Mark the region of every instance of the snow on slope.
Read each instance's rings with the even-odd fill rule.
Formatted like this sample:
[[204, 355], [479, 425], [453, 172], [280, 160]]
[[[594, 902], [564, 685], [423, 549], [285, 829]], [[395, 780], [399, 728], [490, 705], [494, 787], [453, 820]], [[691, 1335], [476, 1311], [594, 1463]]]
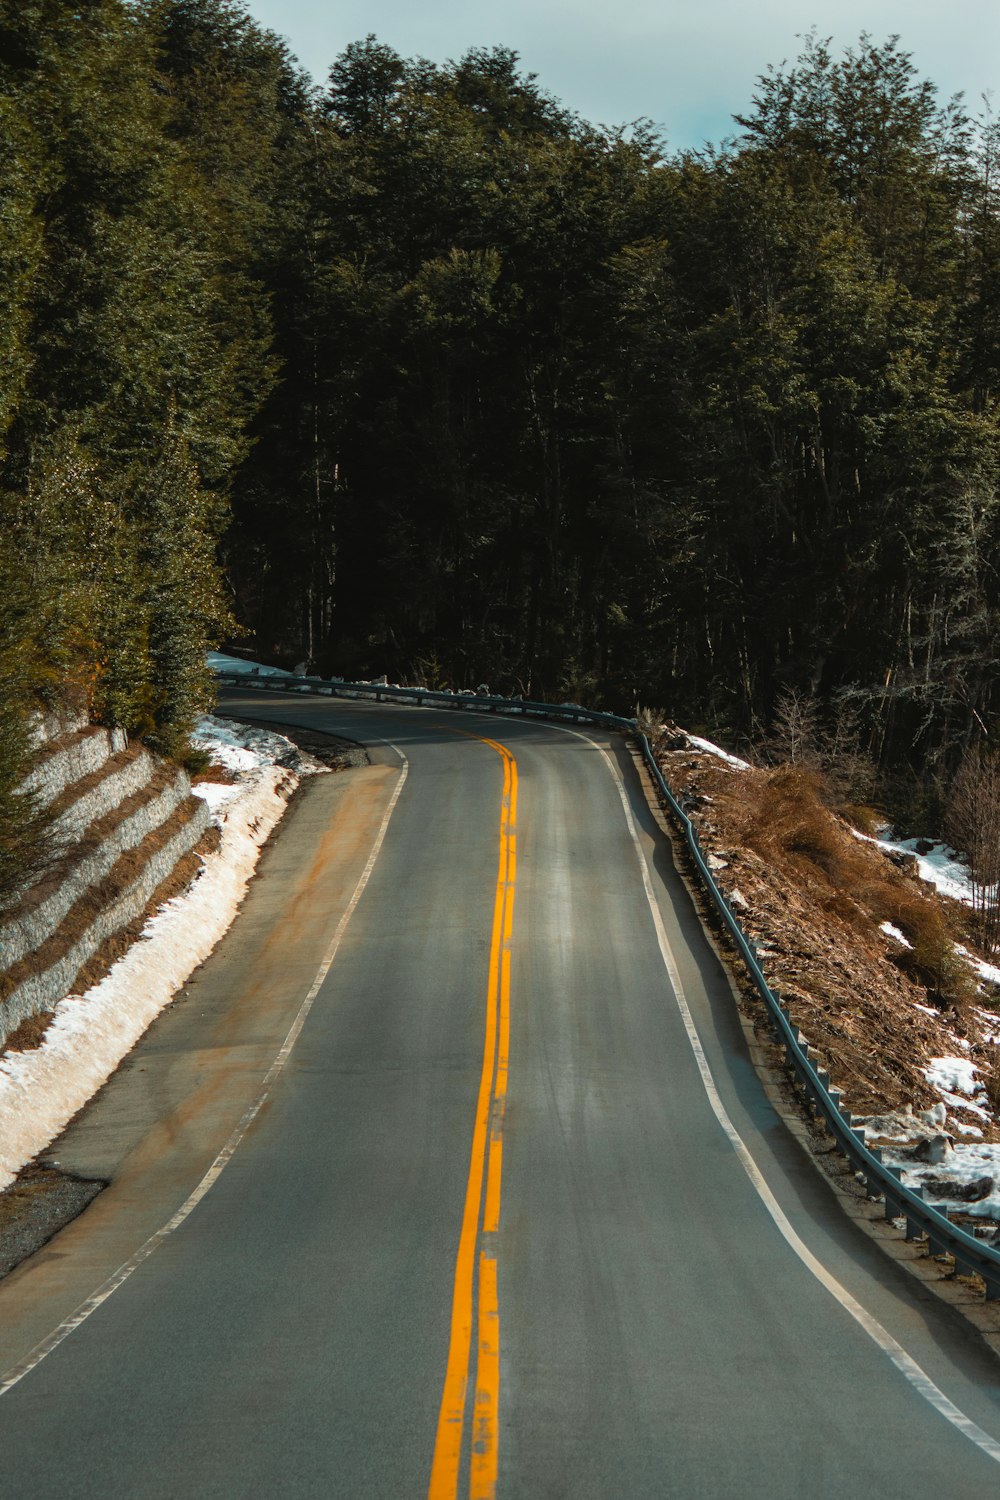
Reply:
[[263, 845], [285, 810], [286, 800], [302, 775], [327, 770], [280, 735], [207, 717], [200, 722], [193, 740], [236, 778], [231, 785], [202, 781], [192, 790], [207, 801], [220, 832], [220, 848], [204, 857], [201, 872], [187, 892], [167, 903], [148, 921], [141, 936], [104, 979], [82, 995], [67, 996], [56, 1008], [53, 1019], [38, 1049], [0, 1056], [0, 1190], [11, 1182], [20, 1168], [42, 1151], [98, 1089], [200, 963], [206, 959], [233, 921]]
[[932, 885], [943, 895], [968, 906], [973, 902], [972, 886], [966, 861], [949, 845], [920, 838], [895, 839], [884, 836], [873, 837], [852, 828], [853, 835], [861, 841], [873, 844], [888, 854], [902, 854], [914, 856], [920, 878]]
[[692, 747], [722, 760], [733, 769], [744, 770], [751, 769], [748, 762], [726, 751], [711, 741], [696, 735], [688, 734], [687, 738]]

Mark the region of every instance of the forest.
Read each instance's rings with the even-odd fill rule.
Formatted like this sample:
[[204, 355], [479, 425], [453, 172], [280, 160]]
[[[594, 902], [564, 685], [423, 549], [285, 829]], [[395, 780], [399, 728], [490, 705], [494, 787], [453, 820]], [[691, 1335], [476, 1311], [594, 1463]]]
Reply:
[[38, 706], [68, 699], [182, 760], [193, 719], [212, 699], [204, 652], [217, 643], [324, 674], [491, 689], [632, 711], [650, 703], [682, 722], [748, 745], [803, 731], [864, 769], [869, 794], [897, 806], [934, 806], [959, 766], [990, 747], [1000, 716], [997, 664], [1000, 390], [1000, 127], [987, 108], [939, 98], [897, 39], [862, 38], [839, 56], [814, 33], [795, 62], [762, 75], [729, 140], [696, 152], [674, 152], [648, 121], [599, 128], [562, 107], [509, 49], [479, 49], [444, 65], [403, 57], [372, 35], [345, 48], [320, 86], [233, 0], [0, 0], [0, 883], [28, 859], [38, 830], [17, 788]]

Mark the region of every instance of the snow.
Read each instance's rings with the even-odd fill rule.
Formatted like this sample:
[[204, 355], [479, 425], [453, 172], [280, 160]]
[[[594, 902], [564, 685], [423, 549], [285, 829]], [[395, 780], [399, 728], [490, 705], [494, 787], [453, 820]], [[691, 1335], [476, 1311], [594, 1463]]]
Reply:
[[[228, 722], [213, 718], [202, 718], [191, 738], [193, 746], [211, 755], [212, 763], [237, 771], [252, 770], [257, 763], [257, 758], [241, 739], [235, 726], [231, 726]], [[240, 726], [248, 731], [250, 726]]]
[[[988, 1125], [992, 1122], [992, 1116], [989, 1110], [981, 1105], [957, 1094], [938, 1087], [942, 1100], [953, 1110], [962, 1110], [966, 1112], [970, 1112], [982, 1120]], [[979, 1097], [985, 1098], [985, 1094]]]
[[749, 763], [727, 752], [709, 740], [696, 735], [688, 734], [687, 738], [690, 744], [695, 748], [722, 760], [735, 769], [745, 770], [750, 768]]
[[854, 1117], [853, 1123], [864, 1126], [867, 1134], [871, 1137], [889, 1141], [909, 1141], [921, 1133], [928, 1133], [923, 1127], [933, 1125], [936, 1121], [914, 1115], [911, 1109], [904, 1111], [890, 1111], [880, 1115]]
[[926, 848], [930, 841], [919, 838], [900, 840], [884, 837], [872, 837], [852, 828], [853, 835], [860, 840], [877, 846], [888, 853], [912, 855], [915, 859], [920, 877], [934, 886], [942, 894], [956, 901], [969, 905], [973, 903], [972, 887], [967, 864], [955, 850], [943, 843], [932, 843], [926, 853], [917, 853], [917, 845]]
[[912, 949], [912, 945], [899, 928], [887, 921], [880, 923], [880, 931], [897, 942], [907, 949]]
[[[280, 735], [207, 718], [198, 725], [196, 742], [238, 776], [232, 787], [200, 782], [193, 790], [208, 802], [220, 831], [220, 848], [203, 859], [201, 872], [187, 892], [167, 903], [148, 921], [140, 937], [104, 979], [83, 994], [65, 997], [55, 1008], [54, 1017], [38, 1049], [0, 1057], [0, 1189], [11, 1182], [20, 1168], [42, 1151], [98, 1089], [200, 963], [207, 958], [235, 918], [263, 844], [285, 811], [287, 796], [302, 774], [326, 770]], [[288, 760], [295, 759], [297, 771], [289, 770]]]
[[926, 1080], [933, 1088], [955, 1094], [974, 1095], [981, 1086], [974, 1076], [977, 1070], [976, 1066], [967, 1059], [947, 1056], [931, 1059], [928, 1067], [923, 1070]]
[[231, 785], [207, 782], [201, 782], [192, 787], [192, 792], [206, 802], [217, 826], [223, 821], [222, 810], [226, 805], [240, 795], [240, 788], [238, 784]]
[[223, 673], [269, 676], [290, 677], [294, 675], [282, 669], [267, 666], [240, 658], [217, 652], [209, 652], [207, 656], [208, 665], [216, 672]]
[[191, 790], [207, 803], [217, 824], [221, 826], [226, 806], [244, 793], [246, 775], [264, 767], [283, 767], [299, 774], [323, 773], [328, 769], [284, 736], [273, 732], [209, 716], [201, 718], [191, 738], [192, 745], [210, 754], [212, 765], [220, 766], [240, 778], [231, 784], [200, 780]]
[[982, 981], [1000, 987], [1000, 968], [980, 958], [963, 945], [956, 944], [956, 952], [968, 961]]
[[[905, 1185], [912, 1188], [929, 1179], [934, 1183], [934, 1192], [927, 1197], [934, 1202], [957, 1205], [972, 1216], [993, 1219], [1000, 1218], [1000, 1144], [979, 1142], [959, 1142], [943, 1165], [915, 1164], [890, 1148], [883, 1154], [886, 1160], [903, 1167], [902, 1179]], [[992, 1188], [985, 1197], [974, 1201], [963, 1201], [957, 1193], [950, 1195], [947, 1188], [953, 1184], [957, 1187], [988, 1177], [992, 1178]]]
[[981, 1036], [981, 1041], [985, 1043], [1000, 1044], [1000, 1014], [980, 1009], [977, 1013], [985, 1028]]
[[985, 1105], [986, 1095], [982, 1085], [975, 1076], [979, 1068], [967, 1058], [948, 1056], [930, 1059], [930, 1065], [922, 1070], [929, 1085], [937, 1091], [948, 1108], [974, 1114], [988, 1124], [992, 1123], [992, 1114]]
[[[929, 1110], [914, 1112], [908, 1109], [856, 1119], [855, 1123], [864, 1124], [869, 1141], [880, 1141], [884, 1163], [901, 1167], [903, 1184], [913, 1189], [928, 1181], [934, 1185], [927, 1198], [935, 1203], [954, 1204], [975, 1217], [1000, 1218], [1000, 1145], [982, 1142], [979, 1127], [949, 1120], [943, 1101]], [[915, 1145], [935, 1138], [945, 1144], [944, 1158], [933, 1161], [914, 1160]], [[992, 1177], [993, 1187], [982, 1199], [971, 1202], [962, 1199], [958, 1190], [964, 1185], [987, 1177]], [[962, 1059], [949, 1059], [965, 1071], [969, 1065]], [[970, 1108], [967, 1100], [960, 1100], [961, 1107]], [[972, 1138], [953, 1142], [953, 1136]]]

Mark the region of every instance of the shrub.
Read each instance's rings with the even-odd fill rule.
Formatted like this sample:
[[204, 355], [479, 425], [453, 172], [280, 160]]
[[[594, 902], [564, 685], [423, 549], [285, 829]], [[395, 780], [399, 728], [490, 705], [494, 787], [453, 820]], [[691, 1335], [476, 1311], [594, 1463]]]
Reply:
[[872, 923], [890, 922], [900, 929], [912, 946], [897, 957], [899, 965], [928, 990], [930, 999], [940, 1007], [953, 1006], [960, 1010], [973, 999], [974, 989], [967, 965], [956, 955], [954, 925], [934, 893], [925, 890], [876, 851], [856, 839], [824, 803], [822, 779], [814, 770], [785, 765], [758, 778], [755, 795], [735, 807], [740, 834], [747, 846], [792, 877], [823, 908], [870, 941]]
[[975, 987], [968, 967], [956, 953], [954, 928], [936, 899], [923, 895], [917, 887], [907, 888], [907, 881], [881, 887], [876, 915], [883, 921], [890, 921], [902, 931], [913, 946], [897, 958], [899, 965], [927, 989], [932, 1001], [942, 1007], [953, 1006], [960, 1011], [974, 1000]]

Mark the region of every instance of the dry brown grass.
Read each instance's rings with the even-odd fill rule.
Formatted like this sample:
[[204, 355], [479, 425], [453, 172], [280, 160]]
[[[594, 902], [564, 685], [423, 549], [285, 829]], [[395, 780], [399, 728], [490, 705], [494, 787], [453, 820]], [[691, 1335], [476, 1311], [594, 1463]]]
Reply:
[[205, 766], [190, 775], [191, 784], [209, 783], [220, 785], [235, 785], [239, 779], [238, 773], [229, 768], [214, 762], [209, 761]]
[[781, 767], [773, 771], [754, 773], [755, 795], [735, 801], [730, 810], [742, 842], [772, 866], [797, 882], [816, 905], [870, 942], [873, 924], [889, 922], [901, 931], [912, 946], [896, 955], [895, 962], [928, 991], [931, 1001], [940, 1007], [962, 1010], [974, 999], [975, 989], [968, 967], [957, 958], [953, 946], [959, 934], [957, 922], [934, 893], [922, 889], [912, 876], [856, 837], [824, 804], [820, 779], [812, 772], [797, 767]]
[[24, 1052], [37, 1049], [41, 1044], [53, 1018], [52, 1011], [43, 1011], [24, 1020], [9, 1034], [0, 1051], [0, 1055], [10, 1052]]
[[880, 830], [884, 828], [886, 822], [885, 815], [874, 808], [864, 804], [847, 803], [841, 806], [840, 811], [849, 824], [871, 838], [877, 836]]

